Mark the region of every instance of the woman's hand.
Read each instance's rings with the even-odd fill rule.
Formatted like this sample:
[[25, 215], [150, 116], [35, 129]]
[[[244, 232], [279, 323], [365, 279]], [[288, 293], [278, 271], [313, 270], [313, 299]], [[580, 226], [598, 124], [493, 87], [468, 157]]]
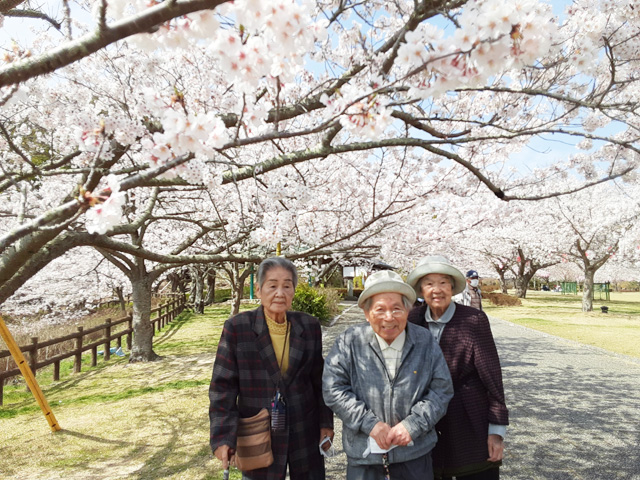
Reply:
[[235, 466], [235, 450], [230, 448], [228, 445], [221, 445], [214, 451], [214, 455], [222, 462], [223, 468], [224, 470], [228, 470], [230, 464]]
[[495, 462], [501, 461], [503, 459], [504, 445], [503, 439], [500, 435], [494, 434], [490, 434], [488, 437], [488, 448], [489, 456], [488, 461]]
[[[325, 437], [330, 437], [329, 438], [333, 443], [334, 434], [334, 430], [330, 428], [321, 428], [320, 431], [320, 440], [318, 441], [322, 442], [323, 441]], [[329, 449], [331, 444], [327, 441], [322, 447], [325, 452]]]

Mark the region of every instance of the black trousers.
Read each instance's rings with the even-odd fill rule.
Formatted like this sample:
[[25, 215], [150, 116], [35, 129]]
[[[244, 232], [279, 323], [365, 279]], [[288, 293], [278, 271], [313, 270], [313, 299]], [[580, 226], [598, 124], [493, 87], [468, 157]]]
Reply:
[[[390, 464], [390, 476], [392, 480], [433, 480], [433, 474], [431, 457], [430, 452], [416, 459], [401, 463]], [[379, 465], [361, 466], [350, 465], [348, 462], [346, 480], [384, 480], [383, 466]]]
[[[478, 473], [462, 476], [456, 476], [455, 479], [458, 480], [499, 480], [499, 467], [495, 467], [497, 468], [492, 468]], [[451, 480], [455, 477], [443, 477], [442, 480]]]

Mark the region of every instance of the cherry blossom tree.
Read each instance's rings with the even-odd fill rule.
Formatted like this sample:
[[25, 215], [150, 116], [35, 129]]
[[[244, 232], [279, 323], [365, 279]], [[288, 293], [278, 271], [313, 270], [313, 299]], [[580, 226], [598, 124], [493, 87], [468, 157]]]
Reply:
[[[156, 3], [121, 0], [83, 4], [84, 13], [62, 8], [61, 32], [36, 36], [32, 44], [10, 47], [0, 68], [0, 149], [3, 153], [0, 194], [5, 211], [0, 236], [0, 305], [46, 264], [78, 246], [93, 246], [130, 271], [150, 272], [190, 263], [257, 262], [281, 240], [291, 258], [337, 255], [356, 247], [393, 251], [375, 240], [375, 235], [401, 229], [401, 212], [442, 217], [436, 196], [448, 193], [462, 197], [481, 189], [504, 201], [545, 199], [622, 177], [637, 182], [638, 51], [640, 15], [632, 3], [577, 0], [567, 11], [563, 21], [554, 18], [548, 4], [534, 0], [447, 0], [380, 2], [281, 0], [276, 2], [180, 0]], [[171, 205], [165, 213], [188, 223], [195, 214], [182, 195], [192, 187], [211, 197], [207, 212], [225, 225], [220, 236], [210, 233], [199, 218], [193, 243], [158, 246], [141, 230], [157, 226], [155, 192]], [[549, 164], [533, 161], [519, 169], [526, 147], [552, 137], [576, 146], [575, 152]], [[8, 23], [22, 2], [4, 2], [0, 8]], [[568, 187], [554, 181], [559, 177], [576, 178]], [[239, 231], [250, 236], [239, 242]]]
[[15, 317], [25, 318], [39, 315], [44, 323], [56, 324], [76, 319], [83, 315], [94, 312], [103, 300], [112, 300], [116, 290], [122, 290], [123, 294], [131, 292], [127, 280], [117, 269], [111, 267], [93, 248], [82, 247], [57, 258], [25, 283], [20, 290], [3, 304], [3, 312]]
[[566, 252], [567, 258], [581, 267], [584, 278], [583, 288], [582, 311], [593, 311], [593, 290], [595, 274], [613, 257], [621, 253], [627, 257], [637, 258], [638, 221], [640, 217], [639, 191], [637, 185], [629, 185], [615, 183], [580, 192], [556, 201], [555, 216], [559, 226], [566, 237], [569, 247]]

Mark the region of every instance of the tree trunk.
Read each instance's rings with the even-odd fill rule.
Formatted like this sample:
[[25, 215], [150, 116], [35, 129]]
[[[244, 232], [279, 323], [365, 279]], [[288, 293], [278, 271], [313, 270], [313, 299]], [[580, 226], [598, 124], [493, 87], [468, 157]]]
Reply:
[[241, 301], [244, 296], [244, 284], [246, 280], [250, 274], [251, 270], [250, 268], [246, 268], [240, 274], [238, 269], [234, 271], [237, 273], [236, 280], [232, 284], [232, 310], [231, 315], [235, 315], [239, 313], [239, 309]]
[[239, 275], [236, 282], [232, 283], [232, 307], [231, 316], [238, 314], [241, 301], [243, 297], [244, 293], [244, 282], [246, 277]]
[[585, 273], [584, 286], [583, 290], [582, 307], [582, 311], [585, 312], [593, 311], [593, 295], [594, 281], [595, 271], [586, 268]]
[[123, 312], [126, 312], [126, 303], [124, 297], [123, 290], [124, 290], [122, 286], [117, 286], [119, 287], [114, 287], [114, 292], [117, 297], [120, 307]]
[[528, 285], [530, 278], [530, 276], [526, 274], [518, 274], [515, 279], [516, 293], [517, 298], [526, 298], [526, 294], [528, 289]]
[[499, 277], [499, 283], [501, 291], [503, 294], [507, 294], [507, 286], [505, 276], [505, 271], [501, 269], [496, 269], [496, 271]]
[[209, 270], [206, 276], [207, 290], [207, 295], [205, 299], [205, 305], [212, 305], [215, 301], [215, 297], [216, 275], [216, 270]]
[[190, 268], [192, 283], [192, 289], [191, 302], [194, 307], [194, 312], [200, 314], [204, 313], [204, 301], [203, 297], [204, 283], [203, 273], [200, 268], [196, 267]]
[[152, 280], [148, 274], [144, 273], [132, 279], [133, 321], [133, 328], [134, 332], [131, 352], [129, 362], [146, 362], [156, 360], [160, 358], [153, 350], [153, 338], [154, 330], [150, 321], [151, 307], [151, 302]]

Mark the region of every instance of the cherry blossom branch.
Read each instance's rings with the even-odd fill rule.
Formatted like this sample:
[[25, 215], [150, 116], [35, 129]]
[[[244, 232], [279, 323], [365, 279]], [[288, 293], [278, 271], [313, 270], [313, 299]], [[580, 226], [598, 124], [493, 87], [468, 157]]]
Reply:
[[34, 10], [26, 9], [12, 9], [3, 14], [8, 17], [27, 18], [40, 19], [45, 21], [49, 23], [58, 30], [61, 30], [61, 23], [52, 18], [46, 14], [42, 12]]
[[185, 0], [173, 2], [161, 2], [132, 16], [103, 27], [76, 40], [68, 42], [43, 54], [12, 63], [0, 69], [0, 87], [16, 84], [35, 77], [49, 73], [82, 59], [115, 42], [139, 33], [147, 32], [157, 26], [177, 17], [202, 10], [212, 9], [228, 0]]

